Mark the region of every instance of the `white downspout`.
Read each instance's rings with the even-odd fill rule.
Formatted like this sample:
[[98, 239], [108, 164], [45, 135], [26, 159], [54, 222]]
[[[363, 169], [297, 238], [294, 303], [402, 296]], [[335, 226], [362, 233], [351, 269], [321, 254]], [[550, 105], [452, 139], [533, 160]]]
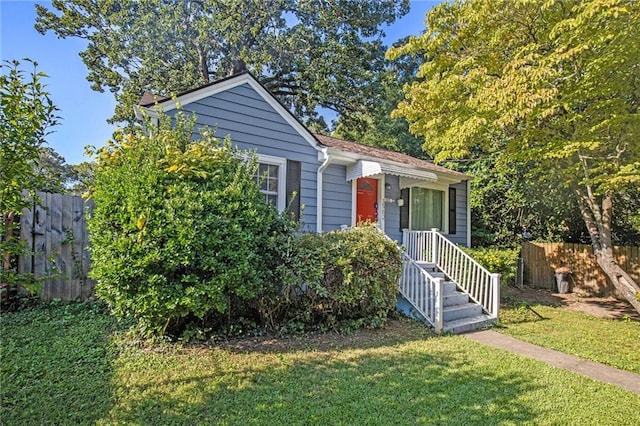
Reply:
[[331, 159], [326, 148], [322, 148], [322, 152], [324, 156], [324, 161], [319, 167], [317, 173], [317, 232], [320, 233], [322, 232], [323, 216], [323, 173], [329, 164]]
[[471, 180], [467, 178], [466, 185], [466, 238], [466, 246], [471, 248], [471, 215], [470, 202]]

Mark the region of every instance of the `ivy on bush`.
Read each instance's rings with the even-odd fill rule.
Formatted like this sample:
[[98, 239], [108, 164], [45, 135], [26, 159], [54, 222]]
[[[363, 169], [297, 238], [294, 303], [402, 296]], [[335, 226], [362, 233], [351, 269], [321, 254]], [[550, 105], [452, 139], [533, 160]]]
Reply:
[[205, 130], [197, 140], [192, 140], [195, 122], [178, 115], [172, 124], [167, 117], [160, 120], [160, 125], [117, 132], [111, 142], [97, 152], [97, 166], [92, 194], [96, 208], [89, 222], [92, 262], [91, 276], [97, 280], [96, 294], [107, 302], [118, 317], [133, 315], [148, 332], [165, 332], [168, 327], [181, 327], [186, 318], [202, 318], [211, 313], [228, 313], [230, 298], [249, 300], [261, 295], [271, 275], [269, 268], [275, 237], [283, 227], [282, 219], [271, 205], [267, 204], [255, 181], [256, 161], [231, 147], [230, 140], [221, 141]]

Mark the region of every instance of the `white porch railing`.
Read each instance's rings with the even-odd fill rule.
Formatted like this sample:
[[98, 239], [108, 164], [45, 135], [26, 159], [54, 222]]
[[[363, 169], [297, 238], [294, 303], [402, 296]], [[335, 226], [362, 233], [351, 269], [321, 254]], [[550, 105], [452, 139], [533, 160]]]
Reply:
[[430, 231], [419, 231], [403, 230], [403, 244], [409, 257], [418, 262], [427, 262], [435, 264], [457, 287], [468, 294], [471, 299], [482, 306], [484, 310], [494, 318], [498, 318], [500, 292], [499, 288], [500, 274], [492, 274], [435, 229]]
[[[405, 300], [412, 305], [414, 309], [434, 327], [436, 333], [441, 334], [443, 327], [443, 287], [444, 279], [433, 277], [422, 268], [398, 245], [398, 249], [401, 256], [403, 270], [398, 282], [398, 290]], [[396, 242], [382, 232], [385, 238], [396, 244]]]
[[443, 325], [443, 284], [444, 280], [441, 278], [435, 278], [430, 275], [423, 269], [400, 248], [402, 258], [403, 268], [402, 274], [399, 281], [399, 290], [403, 297], [434, 327], [436, 333], [441, 333]]

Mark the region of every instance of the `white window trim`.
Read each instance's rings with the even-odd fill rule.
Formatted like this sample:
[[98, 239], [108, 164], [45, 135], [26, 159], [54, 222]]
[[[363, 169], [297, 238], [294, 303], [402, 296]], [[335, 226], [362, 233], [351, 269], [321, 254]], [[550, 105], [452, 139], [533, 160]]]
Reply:
[[282, 213], [286, 207], [286, 159], [284, 158], [266, 155], [262, 154], [257, 154], [257, 162], [262, 164], [277, 165], [278, 167], [278, 195], [277, 210]]

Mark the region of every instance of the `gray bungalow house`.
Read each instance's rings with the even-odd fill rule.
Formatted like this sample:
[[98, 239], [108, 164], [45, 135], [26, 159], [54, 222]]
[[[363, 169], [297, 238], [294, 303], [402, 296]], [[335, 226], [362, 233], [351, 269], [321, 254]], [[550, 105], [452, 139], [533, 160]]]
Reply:
[[408, 155], [312, 133], [262, 85], [249, 73], [243, 73], [182, 93], [171, 99], [144, 95], [136, 112], [143, 112], [156, 119], [159, 113], [175, 114], [179, 104], [185, 113], [196, 113], [198, 125], [213, 127], [220, 138], [229, 135], [234, 146], [257, 153], [263, 192], [266, 200], [282, 211], [287, 208], [298, 216], [308, 231], [326, 232], [356, 226], [363, 221], [373, 221], [390, 238], [403, 245], [404, 272], [399, 284], [399, 309], [423, 319], [440, 331], [462, 332], [497, 319], [498, 276], [491, 274], [458, 249], [456, 244], [470, 246], [469, 176]]

